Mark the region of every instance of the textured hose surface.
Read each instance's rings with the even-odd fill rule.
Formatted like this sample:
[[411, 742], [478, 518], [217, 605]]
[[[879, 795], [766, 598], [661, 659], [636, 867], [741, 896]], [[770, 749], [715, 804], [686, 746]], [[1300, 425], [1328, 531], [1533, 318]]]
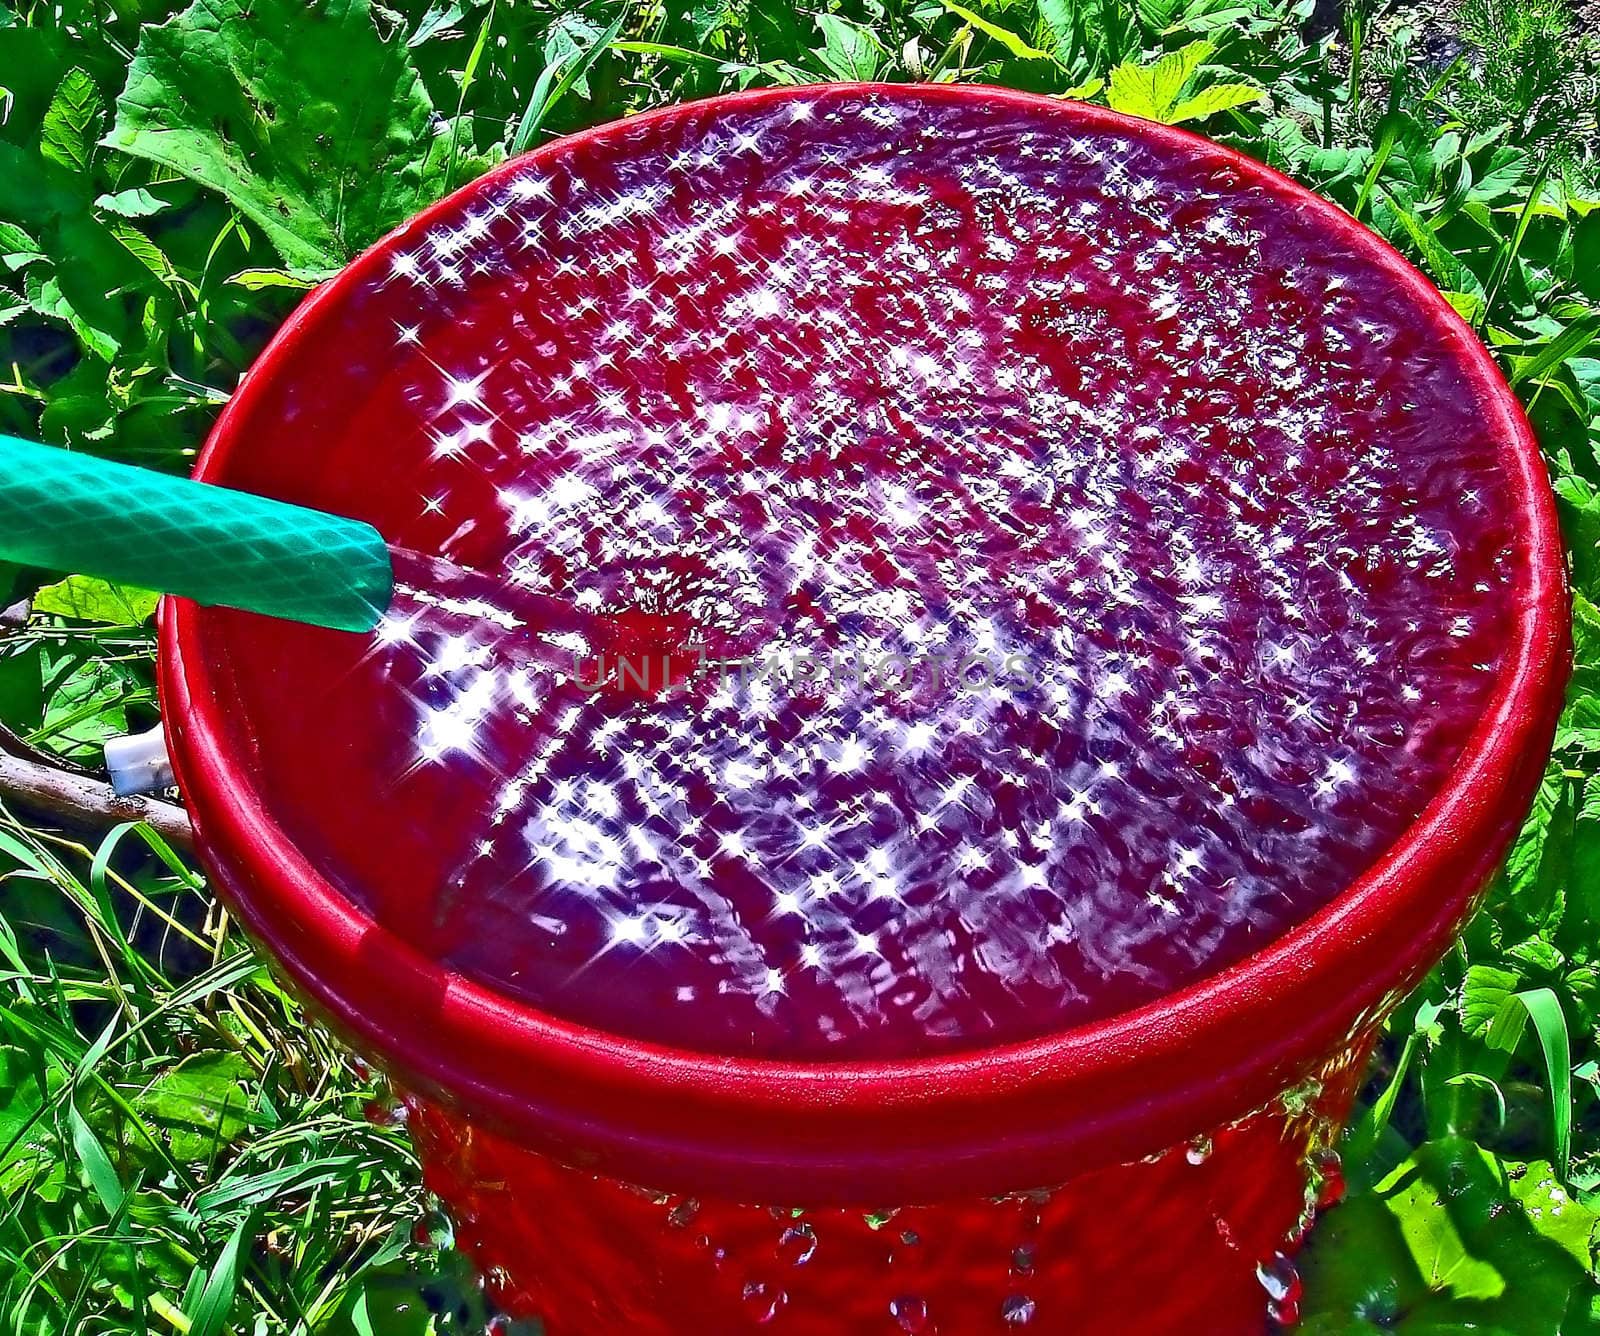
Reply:
[[384, 539], [370, 524], [245, 493], [185, 480], [69, 451], [0, 436], [0, 557], [46, 569], [78, 572], [196, 600], [342, 630], [369, 631], [389, 604], [392, 569]]

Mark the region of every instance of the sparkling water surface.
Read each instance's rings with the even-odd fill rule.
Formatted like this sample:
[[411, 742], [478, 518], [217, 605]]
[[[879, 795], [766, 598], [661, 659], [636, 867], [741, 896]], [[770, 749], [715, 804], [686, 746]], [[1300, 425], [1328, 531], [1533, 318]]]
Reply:
[[[1402, 833], [1435, 794], [1490, 695], [1527, 564], [1507, 516], [1501, 450], [1438, 323], [1395, 278], [1363, 265], [1317, 213], [1282, 201], [1207, 149], [1154, 146], [1036, 109], [810, 91], [787, 100], [631, 127], [512, 172], [409, 233], [341, 309], [348, 370], [274, 392], [261, 429], [318, 466], [284, 471], [278, 490], [375, 518], [394, 540], [504, 577], [513, 589], [493, 611], [422, 579], [369, 640], [292, 628], [236, 673], [261, 788], [277, 821], [355, 902], [448, 967], [570, 1020], [699, 1051], [812, 1059], [910, 1056], [1036, 1035], [1135, 1006], [1251, 953], [1328, 902]], [[618, 659], [666, 655], [674, 682], [589, 688]], [[344, 476], [376, 439], [386, 464]]]

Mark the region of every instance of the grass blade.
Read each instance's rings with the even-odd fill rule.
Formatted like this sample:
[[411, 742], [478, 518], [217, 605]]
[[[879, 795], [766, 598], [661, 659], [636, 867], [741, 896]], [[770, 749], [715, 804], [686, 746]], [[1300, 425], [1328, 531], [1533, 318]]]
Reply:
[[237, 1289], [242, 1245], [250, 1226], [249, 1217], [239, 1223], [212, 1269], [190, 1313], [189, 1336], [223, 1336]]

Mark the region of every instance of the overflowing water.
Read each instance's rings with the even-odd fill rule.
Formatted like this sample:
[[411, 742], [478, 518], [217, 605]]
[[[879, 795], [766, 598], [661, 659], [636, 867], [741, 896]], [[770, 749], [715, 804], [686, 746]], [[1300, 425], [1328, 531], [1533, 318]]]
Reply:
[[[627, 128], [510, 171], [406, 234], [348, 305], [350, 377], [283, 401], [284, 432], [326, 421], [332, 476], [345, 431], [385, 440], [393, 468], [339, 486], [395, 540], [504, 579], [500, 604], [411, 585], [372, 641], [287, 630], [275, 655], [240, 670], [239, 693], [265, 719], [255, 764], [277, 819], [359, 905], [450, 968], [572, 1020], [696, 1050], [802, 1058], [903, 1056], [1034, 1035], [1132, 1007], [1260, 948], [1341, 891], [1412, 823], [1443, 781], [1492, 690], [1526, 563], [1505, 511], [1501, 450], [1435, 317], [1328, 229], [1203, 148], [1163, 148], [1031, 110], [813, 92], [786, 102]], [[1006, 1321], [1031, 1318], [1020, 1290]]]

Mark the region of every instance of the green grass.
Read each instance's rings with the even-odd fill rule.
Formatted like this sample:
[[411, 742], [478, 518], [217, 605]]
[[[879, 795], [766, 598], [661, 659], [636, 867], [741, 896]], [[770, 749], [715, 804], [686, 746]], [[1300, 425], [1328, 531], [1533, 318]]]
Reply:
[[[1573, 558], [1579, 660], [1570, 703], [1536, 808], [1487, 909], [1390, 1025], [1343, 1155], [1349, 1191], [1305, 1258], [1307, 1332], [1558, 1332], [1600, 1328], [1594, 1252], [1600, 1204], [1600, 433], [1600, 188], [1597, 181], [1595, 56], [1558, 0], [1469, 0], [1459, 22], [1468, 44], [1438, 44], [1422, 11], [1352, 6], [1331, 32], [1280, 0], [883, 0], [797, 9], [774, 0], [684, 5], [453, 0], [374, 7], [364, 0], [202, 0], [181, 13], [166, 1], [0, 3], [0, 430], [179, 470], [260, 346], [306, 288], [415, 209], [513, 150], [643, 107], [756, 84], [838, 78], [980, 80], [1081, 97], [1201, 129], [1287, 171], [1353, 212], [1421, 264], [1494, 350], [1530, 411], [1551, 462]], [[0, 809], [0, 1332], [411, 1333], [483, 1330], [483, 1299], [421, 1191], [415, 1163], [371, 1075], [320, 1034], [257, 961], [191, 866], [141, 828], [97, 831], [83, 844]], [[93, 766], [101, 739], [155, 719], [148, 599], [0, 569], [0, 607], [32, 608], [0, 635], [0, 746]]]

